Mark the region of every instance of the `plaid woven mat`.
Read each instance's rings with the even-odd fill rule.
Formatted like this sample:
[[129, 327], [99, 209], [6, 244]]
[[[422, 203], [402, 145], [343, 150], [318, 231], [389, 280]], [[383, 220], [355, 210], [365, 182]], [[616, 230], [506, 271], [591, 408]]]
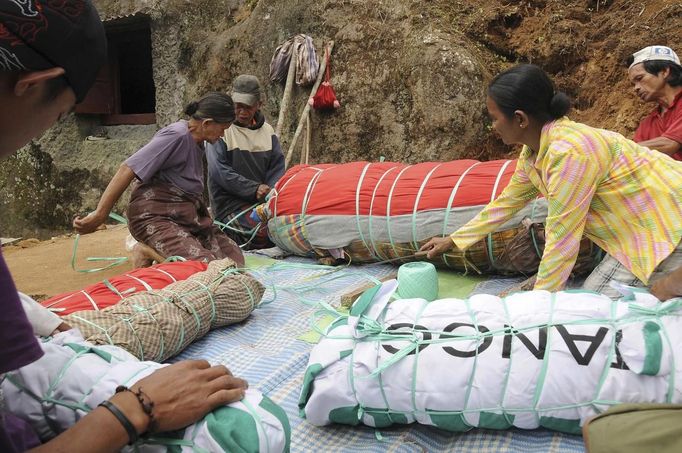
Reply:
[[[172, 360], [205, 358], [214, 364], [224, 364], [236, 375], [246, 379], [252, 387], [257, 388], [283, 407], [289, 418], [292, 429], [291, 452], [482, 452], [547, 453], [584, 452], [582, 438], [544, 430], [525, 431], [521, 430], [494, 431], [490, 430], [474, 430], [467, 433], [455, 434], [416, 424], [379, 430], [362, 426], [355, 427], [343, 426], [317, 427], [308, 423], [298, 415], [298, 401], [303, 375], [312, 345], [297, 339], [308, 330], [316, 308], [305, 303], [324, 301], [331, 304], [337, 303], [341, 295], [368, 282], [364, 275], [381, 278], [396, 270], [392, 266], [374, 264], [341, 269], [331, 272], [326, 268], [300, 268], [296, 266], [315, 264], [313, 260], [295, 257], [281, 260], [273, 267], [268, 264], [275, 262], [249, 256], [246, 264], [256, 266], [252, 272], [267, 288], [263, 300], [272, 302], [259, 308], [243, 323], [212, 331]], [[520, 281], [520, 279], [489, 279], [477, 284], [472, 293], [485, 292], [495, 294]]]

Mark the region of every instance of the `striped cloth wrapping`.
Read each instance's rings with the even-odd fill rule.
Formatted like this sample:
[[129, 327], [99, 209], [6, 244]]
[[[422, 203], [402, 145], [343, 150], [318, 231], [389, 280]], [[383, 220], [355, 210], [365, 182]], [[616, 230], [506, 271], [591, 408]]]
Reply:
[[[256, 211], [263, 221], [267, 221], [269, 238], [280, 248], [301, 256], [315, 256], [326, 265], [340, 256], [354, 263], [380, 262], [393, 259], [396, 263], [414, 261], [414, 253], [433, 236], [444, 236], [463, 226], [501, 193], [513, 174], [516, 161], [504, 160], [485, 162], [470, 160], [458, 160], [447, 162], [428, 162], [412, 165], [389, 162], [354, 162], [343, 164], [300, 165], [289, 169], [276, 185], [274, 195], [264, 204], [257, 206]], [[533, 236], [538, 225], [545, 221], [547, 210], [546, 200], [540, 198], [530, 202], [506, 222], [481, 238], [464, 253], [457, 251], [434, 259], [434, 265], [464, 271], [504, 274], [536, 274], [544, 249], [544, 240]], [[582, 275], [594, 269], [599, 250], [586, 238], [580, 244], [580, 265], [575, 268], [575, 275]], [[525, 218], [537, 226], [531, 232], [522, 224]], [[509, 259], [534, 254], [538, 260]]]
[[88, 286], [79, 290], [59, 294], [40, 302], [45, 307], [63, 316], [82, 310], [99, 310], [118, 303], [127, 296], [146, 290], [161, 289], [172, 283], [186, 279], [195, 273], [207, 270], [207, 263], [200, 261], [193, 261], [168, 262], [157, 264], [150, 267], [138, 268], [124, 274], [119, 275]]
[[115, 305], [99, 311], [79, 311], [64, 317], [64, 321], [82, 332], [86, 340], [97, 345], [109, 344], [121, 347], [141, 360], [163, 361], [181, 351], [194, 341], [202, 337], [211, 329], [235, 323], [247, 318], [262, 298], [264, 288], [251, 274], [239, 272], [231, 258], [210, 262], [206, 271], [195, 274], [188, 279], [171, 284], [161, 290], [142, 292], [129, 297]]
[[[95, 347], [85, 341], [76, 330], [69, 330], [43, 342], [42, 347], [45, 353], [38, 361], [5, 375], [1, 385], [2, 392], [6, 395], [7, 410], [28, 422], [45, 443], [73, 425], [99, 404], [113, 395], [118, 385], [130, 386], [166, 365], [152, 362], [141, 362], [120, 348], [108, 345]], [[133, 445], [124, 448], [122, 452], [152, 453], [171, 452], [246, 452], [279, 453], [289, 451], [290, 424], [284, 411], [259, 391], [249, 388], [243, 400], [214, 410], [192, 425], [171, 433], [158, 433], [143, 437]]]

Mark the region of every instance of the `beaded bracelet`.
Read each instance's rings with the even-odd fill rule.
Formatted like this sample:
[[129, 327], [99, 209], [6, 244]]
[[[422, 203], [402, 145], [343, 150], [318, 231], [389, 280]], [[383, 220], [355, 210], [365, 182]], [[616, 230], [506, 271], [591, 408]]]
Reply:
[[128, 446], [133, 444], [140, 438], [135, 427], [122, 411], [115, 405], [109, 401], [106, 400], [101, 402], [98, 406], [103, 407], [113, 414], [118, 421], [119, 421], [126, 431], [128, 435], [129, 441]]
[[142, 408], [144, 413], [149, 417], [149, 423], [146, 432], [152, 432], [156, 431], [157, 422], [155, 419], [153, 412], [154, 407], [154, 403], [151, 399], [147, 394], [143, 392], [141, 387], [134, 391], [123, 385], [120, 385], [116, 388], [115, 393], [126, 392], [126, 391], [132, 393], [136, 397]]

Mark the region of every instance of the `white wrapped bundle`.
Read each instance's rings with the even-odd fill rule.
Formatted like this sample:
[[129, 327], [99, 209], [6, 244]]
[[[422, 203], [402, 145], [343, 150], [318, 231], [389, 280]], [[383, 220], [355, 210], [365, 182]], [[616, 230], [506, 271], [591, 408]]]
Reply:
[[681, 402], [681, 376], [674, 364], [682, 362], [682, 350], [669, 347], [682, 341], [681, 299], [663, 304], [647, 293], [633, 293], [629, 300], [614, 301], [594, 293], [569, 291], [556, 293], [541, 291], [517, 293], [504, 299], [489, 295], [477, 295], [467, 300], [445, 299], [428, 302], [422, 299], [406, 299], [389, 302], [397, 284], [392, 280], [367, 292], [354, 304], [349, 317], [340, 317], [327, 329], [326, 336], [312, 351], [299, 404], [303, 415], [313, 424], [346, 423], [383, 427], [396, 423], [421, 423], [452, 431], [464, 431], [474, 427], [502, 429], [514, 426], [526, 429], [541, 427], [576, 433], [586, 419], [619, 402]]
[[[118, 385], [130, 386], [165, 365], [152, 362], [141, 362], [124, 350], [115, 346], [94, 346], [84, 341], [78, 330], [69, 330], [42, 344], [45, 354], [41, 359], [19, 370], [7, 374], [1, 385], [7, 410], [30, 423], [43, 441], [51, 439], [74, 424], [100, 403], [113, 395]], [[172, 438], [159, 433], [148, 439], [141, 439], [132, 447], [127, 447], [122, 451], [156, 452], [175, 451], [179, 446], [183, 452], [204, 451], [284, 452], [289, 450], [290, 428], [286, 415], [282, 409], [256, 390], [247, 390], [245, 398], [241, 401], [216, 409], [194, 424], [181, 431], [181, 438], [175, 432]]]

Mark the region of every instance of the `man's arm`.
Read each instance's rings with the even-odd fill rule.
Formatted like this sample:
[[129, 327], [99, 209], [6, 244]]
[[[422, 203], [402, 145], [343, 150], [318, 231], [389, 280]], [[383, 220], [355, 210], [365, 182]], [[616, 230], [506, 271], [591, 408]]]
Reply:
[[[107, 453], [120, 451], [129, 441], [128, 435], [122, 424], [115, 418], [113, 414], [103, 407], [97, 407], [72, 427], [50, 441], [29, 451], [32, 453]], [[140, 408], [136, 408], [131, 404], [132, 411], [124, 412], [132, 422], [132, 415], [135, 411], [139, 412], [138, 416], [144, 420], [145, 415]], [[121, 397], [116, 396], [109, 400], [122, 410]], [[140, 405], [136, 400], [134, 403]]]
[[227, 148], [222, 139], [214, 144], [208, 144], [206, 147], [206, 153], [209, 177], [212, 182], [218, 185], [227, 193], [247, 201], [256, 202], [256, 194], [260, 183], [244, 177], [235, 171], [226, 159]]
[[[213, 409], [242, 399], [248, 386], [245, 380], [234, 377], [225, 366], [211, 366], [208, 362], [201, 360], [179, 362], [160, 369], [133, 385], [132, 390], [142, 390], [154, 404], [152, 409], [157, 426], [155, 431], [162, 432], [177, 430], [197, 421]], [[30, 451], [32, 453], [105, 453], [119, 451], [129, 440], [127, 432], [119, 421], [108, 409], [97, 407], [73, 426], [47, 443]], [[118, 408], [131, 423], [139, 435], [150, 429], [150, 420], [135, 395], [128, 391], [115, 394], [109, 401]]]
[[663, 153], [671, 156], [682, 149], [682, 145], [676, 141], [666, 137], [661, 136], [652, 139], [643, 141], [638, 143], [638, 144], [646, 147]]

